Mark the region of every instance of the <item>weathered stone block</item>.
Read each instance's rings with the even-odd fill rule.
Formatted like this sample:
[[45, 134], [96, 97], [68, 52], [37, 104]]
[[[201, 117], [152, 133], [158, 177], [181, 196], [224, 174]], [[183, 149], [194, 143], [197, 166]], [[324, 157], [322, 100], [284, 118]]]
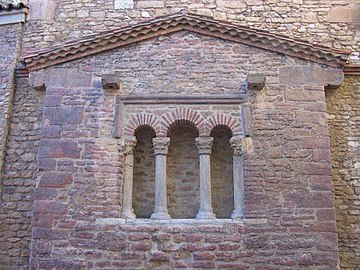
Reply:
[[75, 125], [81, 123], [83, 116], [84, 108], [82, 107], [63, 107], [59, 108], [51, 107], [47, 107], [49, 108], [44, 108], [44, 113], [43, 118], [49, 120], [49, 124], [54, 125]]
[[[47, 88], [54, 87], [63, 87], [67, 88], [80, 87], [90, 87], [91, 83], [91, 76], [88, 74], [81, 72], [79, 72], [79, 70], [75, 68], [54, 68], [47, 70], [45, 73], [45, 84]], [[74, 90], [67, 89], [67, 93]]]
[[45, 90], [45, 75], [44, 70], [42, 70], [35, 72], [31, 72], [29, 75], [29, 85], [34, 89], [38, 91], [42, 91]]
[[72, 174], [63, 172], [45, 172], [41, 178], [41, 179], [39, 183], [39, 187], [47, 187], [62, 188], [68, 185], [73, 182]]
[[330, 88], [335, 88], [339, 87], [342, 83], [344, 79], [344, 75], [341, 69], [331, 68], [325, 68], [309, 66], [288, 66], [284, 67], [279, 67], [279, 80], [281, 85], [287, 85], [291, 86], [300, 85], [321, 85]]
[[115, 9], [129, 9], [133, 8], [134, 4], [133, 0], [116, 0], [114, 1]]
[[69, 140], [52, 139], [52, 140], [45, 139], [40, 142], [38, 157], [43, 158], [79, 158], [80, 156], [80, 149], [75, 141]]
[[101, 77], [103, 89], [106, 90], [115, 90], [120, 89], [120, 85], [119, 76], [116, 74], [103, 74]]
[[59, 215], [63, 215], [67, 213], [67, 205], [63, 203], [51, 201], [35, 201], [33, 207], [34, 212], [35, 212], [38, 214], [46, 214]]

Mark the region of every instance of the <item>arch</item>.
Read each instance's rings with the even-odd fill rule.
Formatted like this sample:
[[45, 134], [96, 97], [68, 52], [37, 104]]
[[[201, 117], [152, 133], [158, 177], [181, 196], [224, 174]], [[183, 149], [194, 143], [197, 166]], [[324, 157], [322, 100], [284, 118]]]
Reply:
[[147, 128], [151, 128], [155, 133], [157, 136], [160, 132], [160, 128], [159, 124], [160, 122], [159, 118], [155, 115], [146, 113], [139, 113], [132, 117], [127, 123], [125, 127], [124, 132], [126, 135], [135, 135], [136, 132], [143, 129]]
[[188, 108], [178, 108], [169, 112], [162, 116], [161, 121], [161, 133], [160, 131], [161, 136], [167, 136], [171, 128], [180, 124], [184, 124], [188, 126], [192, 126], [196, 128], [199, 134], [199, 136], [203, 135], [205, 131], [205, 120], [203, 116], [197, 112]]
[[207, 124], [205, 128], [205, 132], [206, 136], [210, 136], [211, 133], [214, 128], [219, 127], [219, 126], [230, 130], [233, 136], [242, 134], [242, 129], [241, 124], [239, 120], [231, 116], [219, 113], [216, 113], [209, 117], [207, 121]]

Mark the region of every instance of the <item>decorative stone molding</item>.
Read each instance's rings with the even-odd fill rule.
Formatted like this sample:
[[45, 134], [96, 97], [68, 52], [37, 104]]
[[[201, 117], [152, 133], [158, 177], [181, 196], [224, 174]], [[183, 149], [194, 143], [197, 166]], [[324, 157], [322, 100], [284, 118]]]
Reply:
[[348, 57], [351, 52], [333, 49], [280, 35], [263, 31], [259, 31], [248, 27], [235, 25], [229, 22], [221, 21], [195, 14], [185, 14], [181, 12], [179, 13], [155, 18], [150, 21], [140, 23], [91, 37], [87, 37], [78, 41], [39, 51], [24, 58], [24, 62], [27, 68], [31, 71], [40, 69], [92, 55], [159, 36], [185, 30], [234, 42], [236, 42], [286, 55], [335, 67], [343, 67], [346, 63]]
[[262, 74], [249, 74], [247, 77], [247, 85], [248, 89], [253, 90], [254, 90], [258, 91], [263, 89], [265, 85], [266, 77]]
[[21, 2], [17, 4], [6, 4], [0, 3], [0, 25], [14, 24], [17, 23], [24, 23], [29, 10], [28, 6]]
[[[241, 135], [244, 133], [240, 117], [238, 119], [226, 114], [216, 112], [212, 112], [212, 114], [206, 118], [200, 113], [202, 111], [196, 111], [186, 107], [172, 110], [160, 116], [149, 113], [140, 113], [130, 117], [130, 120], [125, 121], [124, 133], [128, 136], [133, 136], [137, 130], [146, 127], [151, 127], [154, 131], [157, 137], [164, 137], [168, 136], [170, 129], [174, 127], [174, 125], [181, 125], [186, 122], [190, 123], [192, 125], [197, 129], [199, 136], [204, 137], [210, 136], [212, 130], [217, 126], [223, 126], [229, 128], [231, 131], [233, 136]], [[118, 115], [123, 110], [118, 109]], [[120, 121], [120, 115], [116, 121]]]

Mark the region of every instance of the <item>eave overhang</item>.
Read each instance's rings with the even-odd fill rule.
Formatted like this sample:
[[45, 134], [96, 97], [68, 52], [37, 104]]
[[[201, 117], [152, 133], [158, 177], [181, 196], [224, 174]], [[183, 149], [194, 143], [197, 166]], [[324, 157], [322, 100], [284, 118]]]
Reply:
[[322, 64], [333, 67], [343, 68], [351, 52], [349, 51], [339, 50], [319, 45], [315, 45], [298, 39], [289, 38], [283, 35], [276, 34], [261, 30], [257, 30], [244, 26], [240, 26], [228, 22], [216, 20], [198, 15], [182, 12], [176, 14], [160, 17], [144, 22], [130, 26], [113, 30], [76, 41], [72, 41], [59, 46], [46, 49], [23, 56], [23, 68], [20, 69], [26, 70], [30, 72], [89, 56], [110, 50], [156, 37], [184, 30], [239, 43], [306, 60]]
[[26, 15], [27, 15], [29, 10], [28, 6], [20, 2], [21, 3], [15, 4], [8, 4], [0, 3], [0, 26], [18, 23], [24, 23], [26, 19]]

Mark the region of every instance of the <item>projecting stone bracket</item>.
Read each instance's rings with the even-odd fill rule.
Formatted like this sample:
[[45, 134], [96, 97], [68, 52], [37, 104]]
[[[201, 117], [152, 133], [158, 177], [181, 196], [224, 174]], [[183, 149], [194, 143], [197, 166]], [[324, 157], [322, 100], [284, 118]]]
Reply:
[[265, 85], [266, 77], [262, 74], [249, 74], [247, 77], [247, 88], [251, 90], [255, 90], [258, 91], [263, 89]]
[[28, 80], [29, 84], [34, 90], [39, 91], [44, 91], [45, 89], [45, 74], [44, 70], [39, 70], [41, 71], [37, 71], [29, 73], [29, 78]]
[[102, 76], [101, 74], [101, 79], [102, 85], [104, 90], [118, 90], [120, 89], [120, 85], [119, 76], [116, 74], [103, 74]]

